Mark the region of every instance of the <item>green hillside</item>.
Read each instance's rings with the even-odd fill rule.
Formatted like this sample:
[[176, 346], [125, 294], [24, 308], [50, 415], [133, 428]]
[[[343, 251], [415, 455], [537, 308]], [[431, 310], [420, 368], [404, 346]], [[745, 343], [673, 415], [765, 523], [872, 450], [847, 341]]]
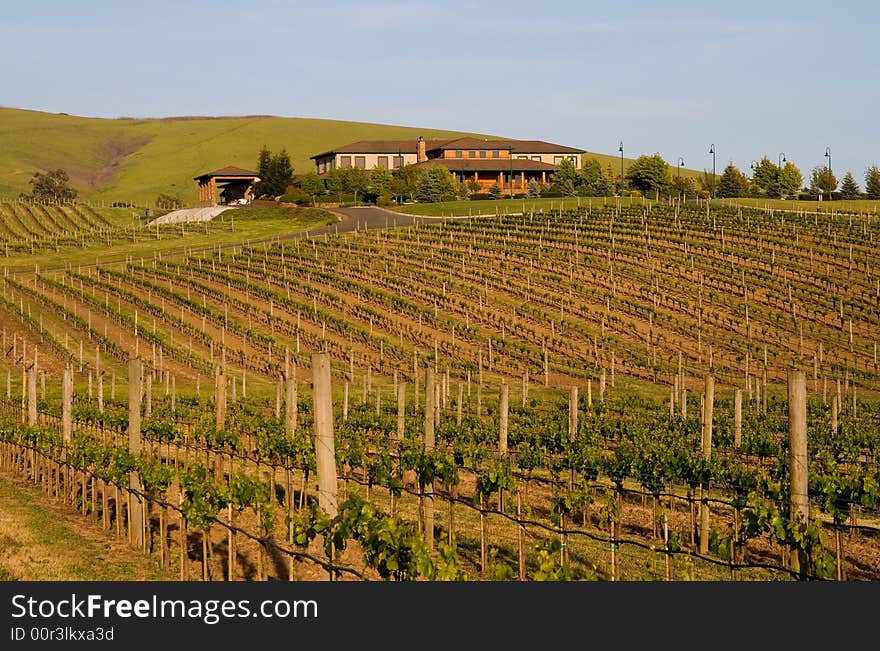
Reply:
[[[191, 205], [198, 199], [194, 176], [227, 165], [254, 168], [259, 150], [264, 144], [276, 152], [284, 146], [290, 154], [296, 173], [313, 170], [310, 155], [360, 139], [429, 138], [450, 138], [464, 135], [493, 136], [432, 129], [318, 119], [263, 116], [224, 117], [182, 117], [147, 119], [101, 119], [0, 107], [0, 198], [10, 198], [29, 190], [28, 182], [35, 171], [61, 168], [66, 170], [83, 198], [100, 201], [132, 201], [151, 204], [161, 192], [176, 195]], [[618, 170], [619, 158], [598, 154], [596, 158]], [[495, 134], [495, 137], [515, 137], [519, 134]]]

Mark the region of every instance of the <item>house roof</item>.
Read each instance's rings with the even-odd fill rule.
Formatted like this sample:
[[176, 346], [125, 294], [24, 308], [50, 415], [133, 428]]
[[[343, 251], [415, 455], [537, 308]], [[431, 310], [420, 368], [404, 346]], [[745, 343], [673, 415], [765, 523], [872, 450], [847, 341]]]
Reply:
[[[511, 149], [515, 153], [549, 153], [572, 154], [585, 153], [585, 150], [538, 140], [486, 139], [470, 137], [437, 140], [425, 140], [425, 151], [450, 150], [504, 150]], [[365, 140], [352, 143], [310, 156], [311, 160], [335, 154], [374, 153], [417, 153], [418, 139], [408, 139], [406, 140]]]
[[258, 178], [257, 172], [233, 166], [228, 166], [193, 177], [196, 180], [213, 177], [240, 177], [244, 178], [253, 177]]
[[419, 167], [443, 166], [451, 171], [464, 172], [510, 172], [541, 171], [552, 172], [556, 169], [554, 165], [547, 163], [525, 159], [506, 158], [439, 158], [431, 159], [415, 164]]
[[[416, 153], [418, 148], [418, 139], [407, 139], [403, 140], [363, 140], [345, 145], [311, 156], [310, 160], [338, 153], [385, 153], [389, 154], [406, 153]], [[448, 140], [426, 140], [426, 150], [437, 149], [439, 145]]]

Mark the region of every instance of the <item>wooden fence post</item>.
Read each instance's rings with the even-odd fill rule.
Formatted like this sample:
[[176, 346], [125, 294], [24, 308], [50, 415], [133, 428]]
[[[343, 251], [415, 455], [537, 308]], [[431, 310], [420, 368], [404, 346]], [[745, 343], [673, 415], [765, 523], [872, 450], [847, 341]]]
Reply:
[[218, 366], [215, 373], [215, 428], [218, 432], [225, 429], [226, 399], [226, 377], [222, 368]]
[[[790, 370], [788, 380], [790, 471], [791, 484], [790, 493], [791, 520], [805, 526], [809, 520], [807, 430], [806, 381], [804, 371]], [[799, 549], [791, 558], [793, 571], [800, 572], [809, 566], [805, 550]]]
[[34, 427], [37, 423], [37, 370], [35, 365], [28, 367], [27, 376], [27, 389], [28, 401], [27, 424]]
[[[705, 380], [704, 407], [702, 411], [702, 434], [701, 439], [702, 455], [707, 461], [711, 459], [714, 398], [714, 379], [712, 375], [706, 375]], [[710, 509], [707, 500], [708, 486], [700, 485], [700, 525], [699, 548], [701, 554], [708, 553], [710, 523]]]
[[285, 415], [285, 430], [288, 437], [293, 437], [296, 429], [298, 416], [298, 393], [294, 367], [294, 372], [286, 380]]
[[506, 455], [508, 451], [508, 428], [509, 406], [509, 385], [503, 379], [500, 387], [499, 410], [499, 453], [502, 457]]
[[737, 388], [735, 391], [734, 404], [734, 444], [736, 448], [740, 448], [742, 445], [742, 401], [743, 395], [742, 390]]
[[[143, 373], [141, 359], [133, 358], [129, 363], [128, 375], [129, 391], [129, 418], [128, 435], [129, 451], [134, 455], [138, 455], [142, 450], [141, 427], [141, 409]], [[137, 548], [141, 549], [145, 548], [144, 531], [144, 522], [145, 518], [143, 501], [138, 492], [143, 491], [138, 471], [131, 471], [129, 477], [129, 509], [128, 508], [132, 544]]]
[[[320, 508], [332, 518], [338, 515], [337, 483], [332, 400], [330, 357], [328, 352], [312, 353], [311, 362], [312, 368], [314, 428], [314, 440], [318, 481], [318, 500]], [[326, 576], [332, 581], [332, 573], [328, 572]]]
[[398, 441], [402, 441], [404, 439], [405, 431], [405, 402], [406, 386], [404, 382], [399, 382], [397, 386], [397, 425], [396, 436]]
[[[434, 372], [430, 365], [426, 365], [424, 425], [424, 432], [423, 447], [426, 452], [433, 450], [435, 443], [435, 418], [434, 411], [437, 407], [435, 403], [435, 383]], [[433, 480], [423, 487], [423, 529], [428, 548], [433, 549], [434, 539], [434, 525], [433, 498], [434, 486]]]

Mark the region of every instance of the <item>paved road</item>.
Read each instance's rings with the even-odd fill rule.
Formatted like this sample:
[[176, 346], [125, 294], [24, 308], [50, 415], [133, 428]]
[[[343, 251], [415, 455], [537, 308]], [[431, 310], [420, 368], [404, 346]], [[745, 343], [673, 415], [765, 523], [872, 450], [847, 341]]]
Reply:
[[[373, 206], [341, 208], [328, 209], [333, 213], [340, 217], [339, 223], [333, 225], [295, 234], [291, 234], [290, 238], [305, 237], [327, 233], [333, 234], [358, 230], [369, 230], [379, 228], [389, 228], [410, 225], [435, 220], [439, 218], [413, 216]], [[281, 239], [287, 239], [286, 235]]]

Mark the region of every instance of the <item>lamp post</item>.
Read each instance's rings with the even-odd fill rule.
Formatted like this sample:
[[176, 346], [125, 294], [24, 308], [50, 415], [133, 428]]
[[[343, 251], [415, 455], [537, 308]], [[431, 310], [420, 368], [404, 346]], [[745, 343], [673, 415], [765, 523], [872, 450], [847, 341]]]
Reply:
[[620, 184], [619, 182], [620, 187], [619, 191], [622, 195], [623, 184], [624, 180], [624, 152], [623, 143], [624, 142], [620, 141], [619, 146], [619, 151], [621, 159], [620, 166]]
[[712, 156], [713, 163], [712, 168], [713, 169], [712, 176], [712, 188], [711, 195], [714, 200], [715, 196], [715, 188], [716, 166], [716, 155], [715, 148], [714, 144], [711, 144], [709, 152]]
[[677, 171], [677, 176], [680, 177], [680, 171], [684, 164], [684, 159], [681, 157], [678, 158]]
[[787, 160], [784, 153], [779, 153], [778, 158], [778, 166], [781, 170], [783, 162], [784, 163], [788, 161]]
[[[831, 156], [830, 147], [826, 146], [826, 150], [824, 156], [828, 158], [829, 182], [830, 183], [833, 177], [833, 173], [831, 161]], [[829, 188], [828, 195], [828, 199], [831, 200], [832, 198], [832, 190], [833, 189]]]

